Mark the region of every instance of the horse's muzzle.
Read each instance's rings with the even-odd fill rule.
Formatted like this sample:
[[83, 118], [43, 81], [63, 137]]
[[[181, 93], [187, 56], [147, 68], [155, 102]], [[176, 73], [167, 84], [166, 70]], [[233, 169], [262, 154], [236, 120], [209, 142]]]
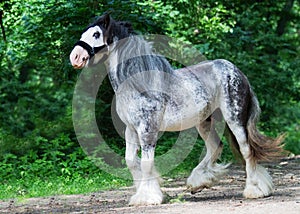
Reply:
[[89, 55], [87, 51], [83, 48], [80, 46], [75, 46], [70, 55], [70, 61], [72, 65], [75, 69], [80, 69], [84, 67], [85, 67], [89, 60]]

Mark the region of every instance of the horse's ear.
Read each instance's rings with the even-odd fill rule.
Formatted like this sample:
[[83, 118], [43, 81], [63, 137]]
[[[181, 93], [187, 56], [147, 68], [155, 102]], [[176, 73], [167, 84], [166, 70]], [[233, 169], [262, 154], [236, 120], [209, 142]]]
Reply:
[[110, 15], [109, 14], [105, 14], [103, 18], [103, 27], [106, 29], [108, 29], [110, 25], [111, 19]]
[[112, 26], [114, 22], [114, 20], [110, 17], [109, 13], [108, 13], [104, 15], [103, 20], [103, 24], [102, 26], [107, 30], [104, 33], [104, 43], [108, 44], [108, 45], [112, 43], [112, 37], [111, 39], [112, 35], [111, 37], [112, 31]]

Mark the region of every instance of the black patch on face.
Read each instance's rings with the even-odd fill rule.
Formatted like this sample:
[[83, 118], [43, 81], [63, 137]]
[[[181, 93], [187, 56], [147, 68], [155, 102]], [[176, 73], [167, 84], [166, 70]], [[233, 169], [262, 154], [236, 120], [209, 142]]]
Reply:
[[93, 36], [95, 39], [99, 39], [100, 35], [100, 32], [98, 31], [94, 33]]
[[134, 31], [130, 22], [122, 21], [115, 21], [115, 20], [111, 18], [109, 14], [105, 14], [97, 18], [96, 21], [91, 24], [86, 28], [85, 28], [83, 32], [86, 32], [89, 28], [93, 27], [98, 26], [101, 28], [105, 41], [103, 41], [109, 45], [113, 43], [113, 36], [117, 36], [119, 40], [129, 37], [131, 35], [137, 35]]

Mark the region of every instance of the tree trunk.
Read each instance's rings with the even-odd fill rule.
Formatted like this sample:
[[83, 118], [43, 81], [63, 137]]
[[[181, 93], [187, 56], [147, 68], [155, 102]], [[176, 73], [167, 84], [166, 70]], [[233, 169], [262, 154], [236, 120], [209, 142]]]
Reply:
[[277, 35], [280, 36], [284, 34], [285, 30], [285, 28], [287, 24], [291, 17], [291, 12], [294, 2], [294, 0], [286, 0], [285, 6], [284, 7], [281, 13], [280, 18], [278, 22], [277, 29]]
[[4, 42], [6, 42], [6, 38], [5, 31], [3, 23], [3, 12], [1, 9], [0, 14], [0, 22], [3, 38]]

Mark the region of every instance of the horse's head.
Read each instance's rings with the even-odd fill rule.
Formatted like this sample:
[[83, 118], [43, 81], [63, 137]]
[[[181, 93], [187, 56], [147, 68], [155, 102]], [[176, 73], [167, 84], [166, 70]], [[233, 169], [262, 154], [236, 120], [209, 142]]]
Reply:
[[[87, 27], [81, 36], [80, 40], [76, 43], [70, 55], [70, 61], [72, 65], [75, 69], [80, 69], [86, 67], [90, 64], [94, 64], [100, 61], [105, 58], [105, 51], [101, 51], [108, 46], [111, 42], [109, 37], [110, 37], [111, 32], [110, 32], [112, 20], [108, 14], [102, 16], [93, 24]], [[96, 55], [97, 53], [97, 57], [93, 57]]]

